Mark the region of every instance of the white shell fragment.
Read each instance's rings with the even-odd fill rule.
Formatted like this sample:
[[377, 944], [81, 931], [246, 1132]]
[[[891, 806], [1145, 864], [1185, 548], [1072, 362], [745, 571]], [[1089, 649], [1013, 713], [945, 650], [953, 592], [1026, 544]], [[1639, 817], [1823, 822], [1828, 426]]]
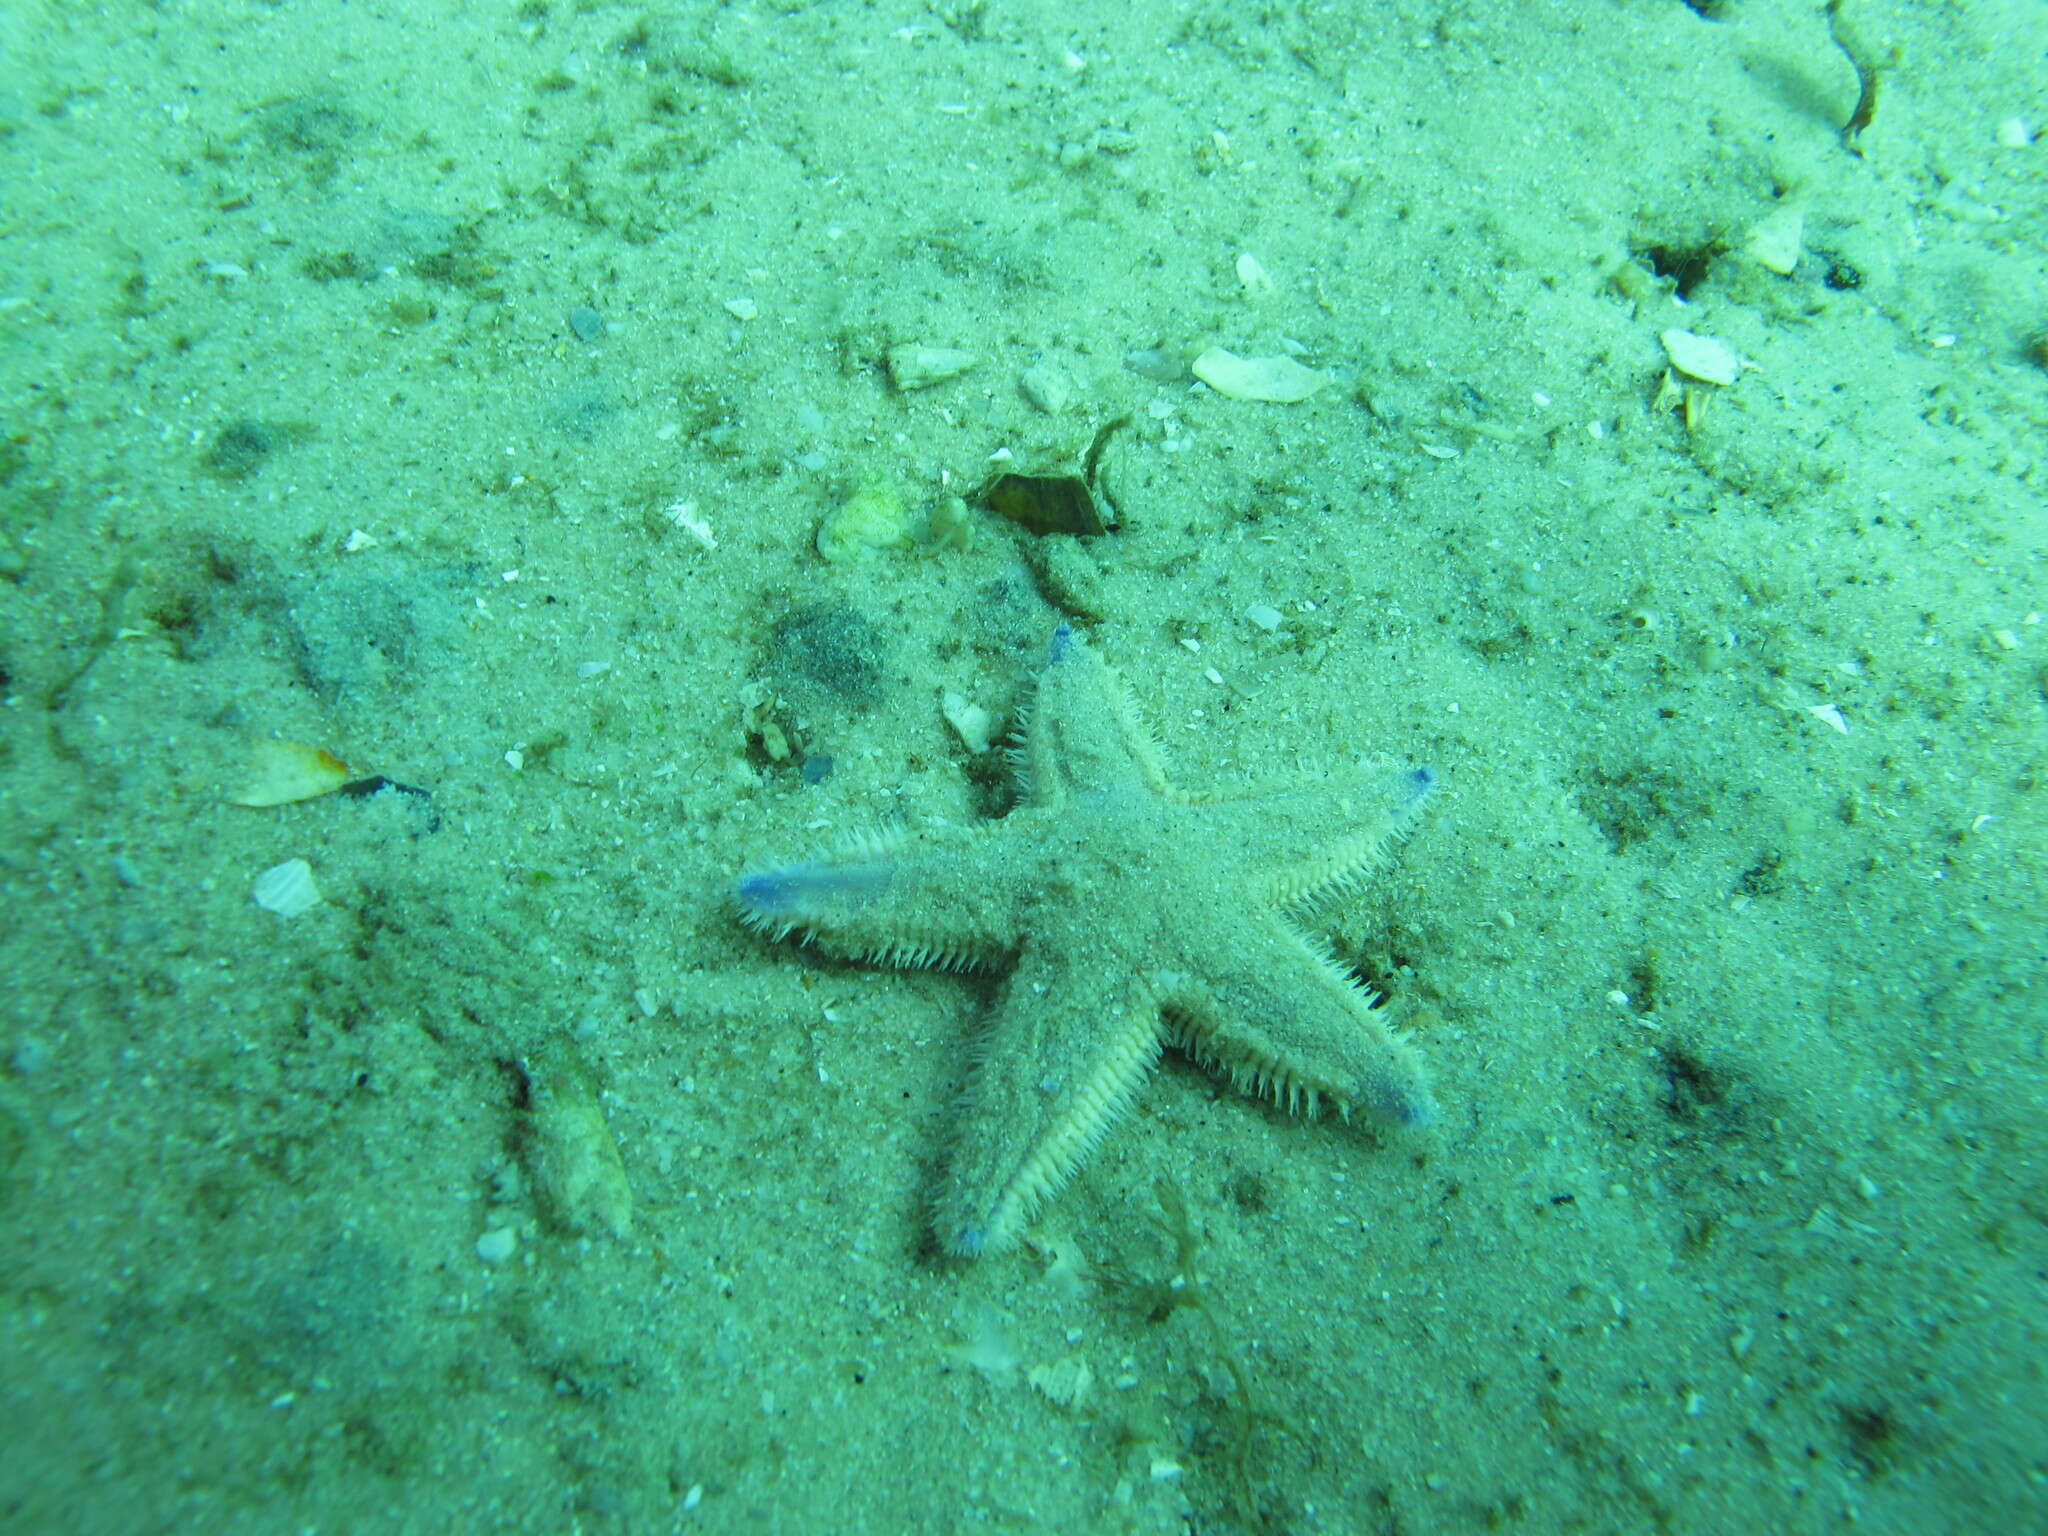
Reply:
[[1256, 255], [1246, 250], [1237, 258], [1235, 270], [1240, 282], [1247, 293], [1256, 296], [1264, 296], [1273, 292], [1275, 285], [1271, 275]]
[[1056, 1361], [1032, 1367], [1027, 1371], [1026, 1378], [1029, 1384], [1058, 1406], [1070, 1408], [1079, 1405], [1089, 1394], [1094, 1381], [1093, 1371], [1086, 1359], [1078, 1355], [1069, 1355]]
[[320, 904], [322, 898], [314, 882], [310, 865], [303, 859], [294, 859], [270, 868], [257, 877], [252, 890], [252, 898], [256, 905], [281, 917], [293, 918]]
[[1220, 347], [1211, 347], [1199, 355], [1191, 364], [1194, 375], [1220, 394], [1232, 398], [1277, 403], [1296, 403], [1306, 399], [1329, 382], [1329, 376], [1284, 356], [1242, 358]]
[[1725, 341], [1680, 329], [1662, 331], [1660, 338], [1672, 368], [1679, 374], [1698, 381], [1725, 386], [1733, 383], [1740, 374], [1742, 363], [1740, 356]]
[[353, 774], [348, 765], [324, 750], [289, 741], [266, 739], [253, 742], [242, 778], [226, 797], [231, 804], [254, 808], [271, 807], [311, 799], [341, 788]]
[[962, 349], [906, 344], [891, 348], [886, 355], [886, 364], [893, 384], [900, 392], [921, 389], [959, 375], [973, 366], [978, 360], [976, 354]]
[[1779, 206], [1752, 228], [1745, 237], [1744, 250], [1758, 264], [1781, 275], [1792, 275], [1802, 252], [1804, 209], [1795, 203]]

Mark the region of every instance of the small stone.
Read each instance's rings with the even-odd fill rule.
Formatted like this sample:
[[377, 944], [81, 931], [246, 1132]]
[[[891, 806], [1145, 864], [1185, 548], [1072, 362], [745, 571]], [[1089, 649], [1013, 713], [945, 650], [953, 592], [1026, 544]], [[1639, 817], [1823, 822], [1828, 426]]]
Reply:
[[942, 714], [969, 751], [978, 755], [987, 751], [992, 743], [993, 718], [988, 711], [955, 692], [947, 691], [942, 697]]
[[1073, 383], [1063, 370], [1051, 363], [1039, 363], [1025, 369], [1019, 377], [1019, 390], [1027, 402], [1047, 415], [1059, 415], [1070, 404], [1074, 393]]
[[1245, 618], [1256, 627], [1268, 633], [1278, 631], [1285, 618], [1276, 608], [1264, 603], [1251, 604], [1245, 611]]
[[725, 300], [723, 306], [734, 318], [743, 322], [752, 321], [759, 316], [759, 307], [756, 301], [750, 297], [739, 296]]
[[867, 558], [877, 551], [904, 547], [911, 542], [911, 526], [903, 498], [893, 490], [883, 486], [866, 486], [859, 490], [824, 520], [815, 539], [817, 551], [828, 563], [843, 563]]
[[478, 1238], [474, 1246], [476, 1255], [483, 1263], [493, 1265], [500, 1264], [511, 1258], [517, 1247], [517, 1233], [512, 1227], [499, 1227], [488, 1231]]
[[593, 343], [602, 338], [606, 329], [606, 323], [596, 309], [587, 305], [578, 305], [570, 311], [568, 317], [569, 326], [577, 338], [587, 343]]
[[1781, 275], [1791, 275], [1796, 267], [1803, 248], [1803, 208], [1796, 204], [1786, 204], [1775, 209], [1748, 232], [1744, 247], [1747, 254], [1765, 268]]

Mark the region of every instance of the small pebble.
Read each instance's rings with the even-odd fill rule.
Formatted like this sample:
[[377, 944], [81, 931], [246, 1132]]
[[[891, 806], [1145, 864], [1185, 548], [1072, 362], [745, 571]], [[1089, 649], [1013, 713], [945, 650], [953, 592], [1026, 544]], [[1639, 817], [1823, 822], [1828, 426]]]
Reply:
[[587, 343], [594, 343], [605, 334], [606, 324], [599, 312], [587, 305], [578, 305], [569, 312], [568, 323], [573, 333], [581, 340]]
[[1047, 415], [1060, 415], [1072, 401], [1075, 386], [1062, 369], [1050, 363], [1039, 363], [1025, 369], [1019, 378], [1020, 391], [1028, 403]]
[[517, 1233], [512, 1227], [500, 1227], [488, 1231], [476, 1240], [475, 1251], [478, 1259], [487, 1264], [497, 1265], [504, 1262], [512, 1256], [517, 1247]]

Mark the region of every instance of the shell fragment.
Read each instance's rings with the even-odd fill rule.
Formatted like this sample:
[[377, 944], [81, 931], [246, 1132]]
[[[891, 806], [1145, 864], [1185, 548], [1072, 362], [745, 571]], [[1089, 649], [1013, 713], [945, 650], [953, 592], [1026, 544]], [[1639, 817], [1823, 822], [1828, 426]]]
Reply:
[[541, 1206], [554, 1225], [574, 1235], [630, 1237], [633, 1219], [633, 1199], [617, 1143], [604, 1112], [597, 1089], [580, 1058], [567, 1045], [549, 1045], [521, 1064], [530, 1103], [522, 1138], [523, 1157]]
[[1306, 399], [1329, 382], [1329, 376], [1284, 356], [1243, 358], [1217, 346], [1200, 353], [1191, 366], [1196, 377], [1220, 394], [1231, 398], [1276, 403], [1296, 403]]
[[314, 882], [310, 865], [303, 859], [294, 859], [270, 868], [257, 877], [252, 890], [252, 898], [256, 905], [281, 917], [291, 918], [302, 914], [321, 902], [322, 898]]
[[886, 354], [886, 364], [892, 382], [898, 391], [909, 391], [925, 388], [965, 372], [978, 361], [977, 355], [966, 350], [914, 344], [894, 346]]
[[1733, 383], [1742, 371], [1742, 360], [1733, 348], [1721, 340], [1680, 329], [1662, 331], [1660, 338], [1672, 368], [1682, 376], [1702, 382], [1725, 386]]

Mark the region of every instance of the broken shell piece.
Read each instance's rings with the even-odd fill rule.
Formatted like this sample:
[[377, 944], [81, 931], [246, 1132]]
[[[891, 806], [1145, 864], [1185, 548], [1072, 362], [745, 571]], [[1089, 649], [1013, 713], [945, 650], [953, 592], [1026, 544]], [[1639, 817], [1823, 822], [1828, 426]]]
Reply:
[[1277, 403], [1296, 403], [1306, 399], [1329, 382], [1329, 376], [1284, 356], [1241, 358], [1221, 347], [1211, 347], [1199, 355], [1191, 366], [1196, 377], [1220, 394], [1232, 398]]
[[1803, 246], [1803, 208], [1796, 204], [1780, 205], [1750, 230], [1745, 239], [1744, 250], [1757, 264], [1782, 275], [1791, 275], [1796, 268]]
[[994, 477], [977, 493], [983, 505], [1041, 537], [1050, 534], [1099, 535], [1109, 527], [1085, 479], [1069, 474], [1035, 475], [1004, 473]]
[[227, 796], [229, 803], [245, 807], [262, 808], [297, 802], [324, 795], [342, 787], [353, 775], [348, 765], [324, 750], [290, 741], [267, 739], [253, 743], [247, 768], [241, 784]]
[[321, 902], [322, 898], [314, 882], [309, 864], [303, 859], [294, 859], [272, 867], [258, 876], [252, 889], [252, 898], [259, 907], [285, 918], [297, 917]]
[[1026, 1374], [1027, 1382], [1060, 1407], [1075, 1407], [1089, 1395], [1094, 1380], [1092, 1368], [1084, 1357], [1070, 1354], [1057, 1361], [1032, 1367]]
[[978, 361], [976, 354], [960, 349], [908, 344], [891, 348], [886, 355], [886, 363], [891, 380], [898, 391], [908, 391], [925, 388], [965, 372]]
[[1685, 377], [1717, 385], [1731, 385], [1739, 375], [1743, 361], [1731, 346], [1718, 339], [1679, 329], [1662, 331], [1660, 338], [1672, 368]]

